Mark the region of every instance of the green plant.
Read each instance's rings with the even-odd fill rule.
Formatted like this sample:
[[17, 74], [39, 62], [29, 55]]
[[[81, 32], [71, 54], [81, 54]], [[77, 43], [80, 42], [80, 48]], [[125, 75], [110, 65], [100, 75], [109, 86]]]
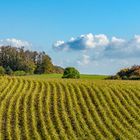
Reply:
[[129, 68], [121, 69], [116, 75], [108, 77], [107, 79], [115, 79], [130, 80], [140, 80], [140, 66], [139, 65], [135, 65]]
[[78, 70], [73, 67], [67, 67], [66, 69], [65, 67], [64, 73], [62, 78], [72, 78], [76, 79], [80, 78], [80, 74]]
[[0, 75], [4, 75], [5, 74], [5, 70], [1, 65], [0, 67]]
[[9, 66], [7, 67], [6, 67], [5, 71], [6, 69], [6, 74], [11, 75], [13, 74], [13, 71]]
[[16, 76], [25, 76], [26, 74], [26, 72], [24, 71], [15, 71], [14, 74]]

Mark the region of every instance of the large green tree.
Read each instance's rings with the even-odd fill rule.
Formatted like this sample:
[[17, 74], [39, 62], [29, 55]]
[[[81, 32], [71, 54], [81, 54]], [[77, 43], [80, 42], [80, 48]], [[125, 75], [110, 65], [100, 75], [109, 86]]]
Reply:
[[54, 65], [53, 65], [50, 57], [43, 52], [39, 55], [38, 63], [37, 61], [37, 66], [36, 73], [49, 73], [47, 74], [51, 73], [54, 73], [55, 71]]
[[35, 51], [25, 50], [24, 47], [19, 48], [8, 46], [4, 46], [0, 47], [0, 66], [2, 66], [6, 69], [11, 69], [13, 71], [25, 71], [27, 73], [31, 74], [36, 73], [40, 74], [45, 73], [59, 73], [59, 70], [61, 69], [57, 69], [53, 64], [51, 59], [49, 55], [48, 55], [44, 52], [39, 52]]

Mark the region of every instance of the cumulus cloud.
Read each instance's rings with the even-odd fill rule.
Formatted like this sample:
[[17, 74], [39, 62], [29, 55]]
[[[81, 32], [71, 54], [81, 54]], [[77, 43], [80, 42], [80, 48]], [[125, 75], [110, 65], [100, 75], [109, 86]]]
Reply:
[[[58, 41], [53, 44], [53, 48], [57, 50], [65, 50], [67, 51], [72, 50], [76, 50], [78, 51], [83, 50], [90, 53], [90, 58], [91, 56], [93, 60], [94, 59], [111, 58], [115, 59], [136, 57], [140, 57], [140, 35], [136, 35], [131, 39], [127, 40], [120, 38], [115, 37], [115, 36], [110, 39], [104, 34], [94, 35], [91, 33], [83, 35], [81, 35], [76, 38], [72, 38], [68, 41], [66, 42], [62, 41]], [[83, 56], [82, 60], [86, 59], [88, 59], [84, 56]]]
[[110, 40], [110, 45], [106, 47], [106, 48], [103, 53], [104, 53], [104, 57], [119, 58], [129, 58], [140, 57], [140, 36], [136, 35], [131, 39], [129, 40], [120, 39], [112, 38], [111, 42]]
[[62, 41], [58, 40], [60, 41], [57, 41], [53, 44], [53, 48], [57, 50], [83, 50], [87, 49], [92, 48], [103, 46], [104, 46], [108, 45], [109, 41], [106, 35], [102, 34], [96, 35], [92, 35], [94, 34], [90, 33], [85, 35], [80, 35], [79, 37], [75, 38], [72, 37], [69, 41], [66, 42]]
[[0, 40], [0, 46], [4, 46], [8, 45], [16, 47], [23, 47], [23, 46], [27, 48], [28, 48], [33, 44], [28, 43], [30, 42], [20, 40], [13, 38], [6, 38], [8, 39], [4, 39]]
[[76, 62], [80, 65], [86, 65], [90, 63], [90, 56], [84, 54], [81, 59]]

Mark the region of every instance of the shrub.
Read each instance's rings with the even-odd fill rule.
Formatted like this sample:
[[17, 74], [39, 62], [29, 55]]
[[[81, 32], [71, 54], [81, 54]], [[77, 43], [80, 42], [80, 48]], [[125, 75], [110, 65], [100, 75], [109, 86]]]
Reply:
[[15, 71], [14, 74], [16, 76], [25, 76], [26, 74], [26, 72], [24, 71]]
[[123, 76], [122, 77], [123, 80], [128, 80], [129, 78], [125, 75]]
[[0, 67], [0, 75], [4, 75], [5, 74], [5, 70], [1, 65]]
[[140, 80], [140, 76], [133, 75], [128, 78], [131, 80]]
[[135, 65], [129, 68], [121, 69], [116, 75], [108, 77], [108, 79], [119, 79], [117, 78], [124, 80], [140, 80], [140, 66], [139, 65]]
[[121, 78], [122, 76], [122, 80], [124, 76], [126, 76], [125, 79], [127, 76], [128, 78], [131, 73], [130, 69], [128, 68], [124, 68], [126, 69], [122, 69], [116, 74], [119, 75]]
[[63, 78], [72, 78], [76, 79], [80, 78], [80, 74], [78, 70], [73, 67], [68, 67], [66, 68], [65, 69], [63, 75], [62, 79]]
[[13, 74], [13, 71], [9, 66], [7, 67], [6, 67], [5, 71], [6, 69], [6, 74], [11, 75]]
[[122, 78], [118, 75], [114, 75], [110, 76], [104, 79], [106, 79], [109, 80], [107, 79], [114, 80], [120, 80]]

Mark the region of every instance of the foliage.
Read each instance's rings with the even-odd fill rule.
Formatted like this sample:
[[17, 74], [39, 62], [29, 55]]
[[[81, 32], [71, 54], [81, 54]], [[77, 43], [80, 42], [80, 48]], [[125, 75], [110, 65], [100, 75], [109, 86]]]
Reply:
[[37, 66], [35, 72], [35, 74], [42, 74], [45, 73], [43, 74], [55, 73], [55, 69], [54, 65], [53, 65], [50, 57], [46, 54], [44, 53], [46, 52], [43, 52], [39, 54], [37, 62]]
[[64, 69], [62, 67], [58, 66], [54, 66], [55, 70], [55, 73], [62, 74], [64, 73]]
[[48, 56], [44, 56], [42, 60], [41, 68], [42, 68], [43, 73], [49, 73], [47, 74], [52, 73], [53, 73], [54, 69], [53, 70], [53, 65], [51, 61], [51, 58]]
[[64, 73], [62, 78], [72, 78], [76, 79], [80, 78], [80, 74], [78, 70], [73, 67], [67, 67], [66, 69], [65, 67]]
[[36, 66], [34, 62], [30, 61], [25, 61], [27, 62], [23, 62], [21, 67], [22, 67], [20, 70], [24, 71], [29, 74], [34, 74], [34, 72], [36, 68]]
[[0, 67], [0, 75], [4, 75], [5, 74], [5, 70], [1, 65]]
[[130, 80], [139, 80], [140, 78], [140, 66], [136, 65], [135, 65], [130, 68], [121, 69], [115, 76], [111, 76], [107, 78], [109, 79], [115, 79]]
[[13, 74], [13, 70], [9, 67], [11, 66], [7, 66], [5, 69], [6, 72], [5, 73], [9, 75], [12, 75]]
[[25, 76], [27, 73], [24, 71], [14, 71], [13, 75], [14, 74], [16, 76]]
[[111, 75], [113, 76], [109, 76], [104, 79], [109, 80], [107, 79], [115, 80], [120, 80], [121, 79], [119, 75]]
[[[56, 68], [53, 64], [50, 57], [44, 52], [40, 52], [25, 50], [24, 47], [19, 48], [8, 46], [1, 46], [0, 49], [0, 66], [3, 66], [5, 69], [10, 68], [11, 71], [22, 71], [22, 70], [26, 72], [27, 73], [31, 74], [38, 73], [36, 74], [49, 73], [59, 73], [59, 69], [58, 72]], [[8, 75], [8, 72], [7, 73]]]

